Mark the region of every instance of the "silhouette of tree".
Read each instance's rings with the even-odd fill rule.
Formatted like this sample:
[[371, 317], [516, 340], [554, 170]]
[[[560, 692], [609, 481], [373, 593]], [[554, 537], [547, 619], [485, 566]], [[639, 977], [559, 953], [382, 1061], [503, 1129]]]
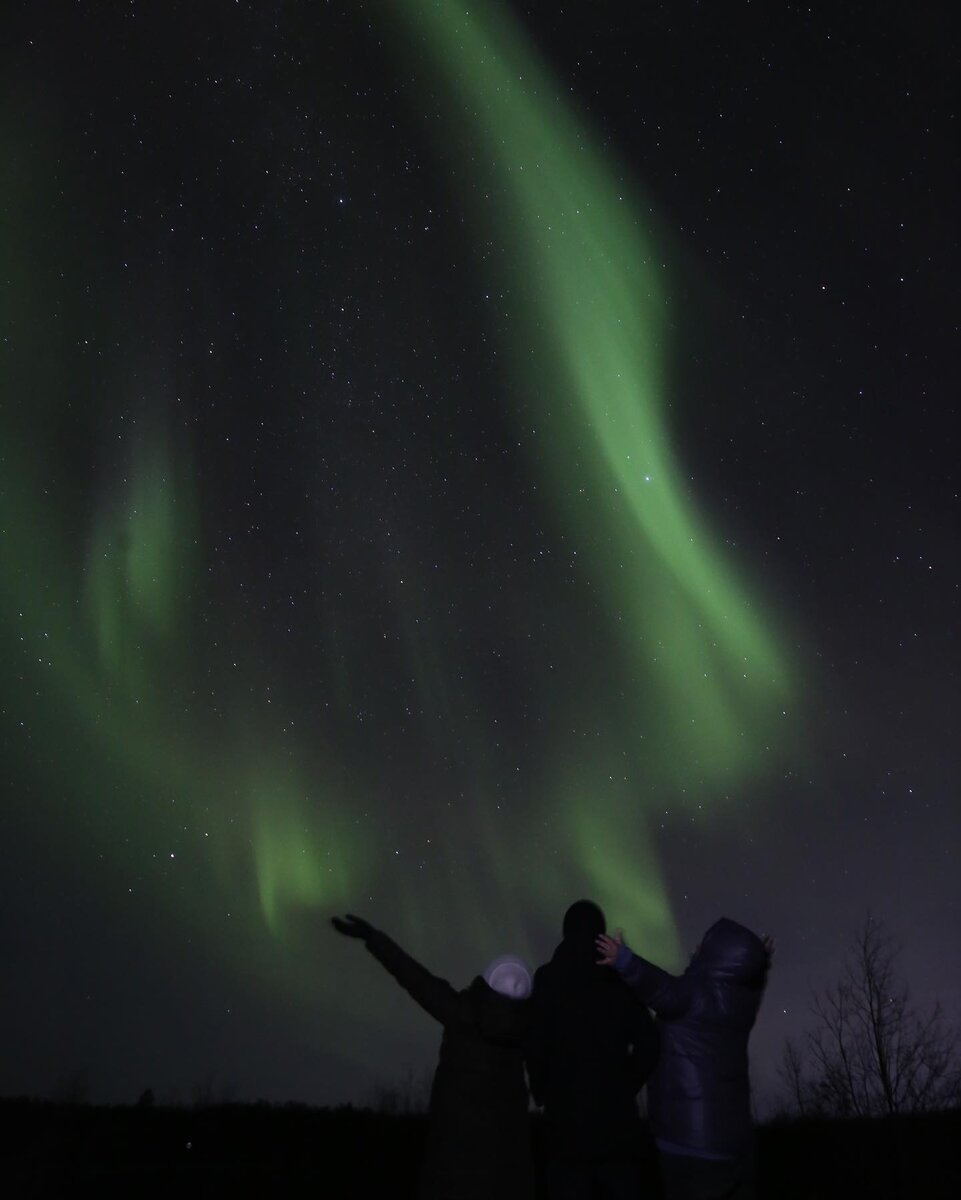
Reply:
[[792, 1038], [786, 1038], [778, 1073], [786, 1089], [786, 1101], [787, 1109], [802, 1117], [810, 1115], [811, 1100], [804, 1070], [805, 1064], [803, 1047]]
[[948, 1023], [938, 1002], [923, 1012], [912, 1004], [908, 987], [899, 975], [897, 964], [899, 950], [882, 924], [869, 915], [853, 940], [838, 983], [812, 995], [811, 1010], [816, 1022], [800, 1042], [786, 1041], [779, 1070], [789, 1105], [800, 1116], [819, 1115], [842, 1117], [891, 1115], [945, 1109], [961, 1104], [961, 1067], [958, 1031]]
[[90, 1097], [90, 1083], [88, 1070], [84, 1067], [78, 1067], [63, 1074], [56, 1083], [51, 1094], [51, 1099], [58, 1103], [73, 1105], [85, 1105], [89, 1103]]
[[430, 1070], [417, 1073], [408, 1064], [399, 1080], [388, 1082], [378, 1082], [374, 1089], [368, 1105], [375, 1112], [386, 1115], [396, 1115], [428, 1112], [428, 1108], [433, 1074]]
[[236, 1101], [238, 1089], [236, 1084], [219, 1080], [216, 1072], [212, 1070], [207, 1072], [203, 1079], [194, 1084], [190, 1090], [192, 1106], [197, 1109], [226, 1106]]

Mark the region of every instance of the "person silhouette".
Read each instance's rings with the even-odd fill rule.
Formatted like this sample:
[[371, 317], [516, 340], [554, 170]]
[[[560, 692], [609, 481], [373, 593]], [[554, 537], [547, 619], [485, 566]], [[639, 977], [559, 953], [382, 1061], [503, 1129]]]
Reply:
[[472, 1200], [494, 1196], [529, 1200], [535, 1190], [522, 1045], [530, 1021], [531, 972], [522, 959], [510, 954], [497, 957], [463, 991], [431, 973], [387, 936], [357, 916], [332, 917], [333, 926], [342, 935], [362, 940], [370, 952], [425, 1011], [443, 1026], [439, 1057], [431, 1088], [427, 1140], [419, 1190], [421, 1200]]
[[624, 944], [621, 930], [612, 938], [601, 932], [595, 941], [602, 962], [616, 970], [639, 999], [654, 1011], [661, 1051], [648, 1088], [649, 1118], [658, 1149], [664, 1200], [751, 1200], [755, 1194], [754, 1140], [748, 1068], [748, 1040], [761, 1002], [774, 949], [774, 939], [760, 937], [731, 919], [721, 918], [707, 931], [682, 976], [674, 976], [633, 952]]
[[549, 962], [539, 967], [534, 976], [531, 1025], [524, 1049], [532, 1097], [545, 1111], [546, 1186], [551, 1200], [574, 1200], [581, 1197], [636, 1198], [640, 1189], [640, 1159], [645, 1151], [644, 1132], [638, 1119], [636, 1096], [652, 1070], [657, 1056], [657, 1040], [652, 1017], [611, 968], [598, 966], [595, 938], [607, 928], [602, 910], [590, 900], [579, 900], [569, 907], [563, 919], [563, 937]]

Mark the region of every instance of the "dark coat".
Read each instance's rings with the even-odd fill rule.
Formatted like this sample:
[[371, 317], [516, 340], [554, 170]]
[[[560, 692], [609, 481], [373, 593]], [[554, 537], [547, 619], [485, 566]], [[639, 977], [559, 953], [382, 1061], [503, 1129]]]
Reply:
[[430, 1097], [430, 1117], [420, 1195], [425, 1198], [457, 1200], [494, 1196], [530, 1200], [534, 1186], [528, 1113], [528, 1094], [524, 1075], [522, 1045], [530, 1019], [530, 1003], [499, 995], [479, 976], [462, 992], [426, 970], [384, 934], [375, 931], [366, 942], [369, 950], [429, 1014], [441, 1023], [444, 1030]]
[[525, 1051], [532, 1095], [537, 1104], [544, 1106], [549, 1148], [555, 1156], [583, 1160], [636, 1155], [639, 1148], [636, 1095], [652, 1071], [658, 1051], [653, 1019], [611, 968], [597, 966], [593, 934], [589, 931], [586, 937], [567, 938], [558, 945], [550, 962], [536, 970], [532, 997], [533, 1017]]
[[653, 1135], [661, 1146], [707, 1155], [736, 1156], [750, 1147], [753, 1131], [748, 1070], [748, 1040], [762, 997], [770, 958], [757, 935], [725, 917], [711, 927], [683, 975], [676, 977], [636, 955], [623, 953], [617, 968], [638, 997], [656, 1012], [661, 1054], [648, 1088], [649, 1114]]

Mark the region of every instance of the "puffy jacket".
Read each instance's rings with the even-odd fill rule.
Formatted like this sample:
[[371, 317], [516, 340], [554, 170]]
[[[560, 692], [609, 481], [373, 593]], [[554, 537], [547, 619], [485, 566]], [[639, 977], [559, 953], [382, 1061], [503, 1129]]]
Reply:
[[710, 1157], [735, 1157], [751, 1144], [753, 1124], [751, 1115], [747, 1047], [764, 989], [770, 959], [763, 944], [753, 932], [724, 917], [710, 928], [685, 972], [677, 978], [622, 946], [615, 966], [636, 995], [656, 1013], [660, 1045], [659, 1058], [648, 1087], [649, 1117], [653, 1135], [662, 1148]]

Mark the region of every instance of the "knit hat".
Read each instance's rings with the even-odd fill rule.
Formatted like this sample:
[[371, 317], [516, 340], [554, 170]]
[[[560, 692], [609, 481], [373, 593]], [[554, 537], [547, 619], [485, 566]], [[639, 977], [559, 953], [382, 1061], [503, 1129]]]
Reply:
[[484, 980], [494, 991], [513, 999], [526, 999], [530, 994], [532, 985], [530, 970], [524, 961], [516, 956], [508, 954], [497, 957], [486, 968], [483, 975]]

